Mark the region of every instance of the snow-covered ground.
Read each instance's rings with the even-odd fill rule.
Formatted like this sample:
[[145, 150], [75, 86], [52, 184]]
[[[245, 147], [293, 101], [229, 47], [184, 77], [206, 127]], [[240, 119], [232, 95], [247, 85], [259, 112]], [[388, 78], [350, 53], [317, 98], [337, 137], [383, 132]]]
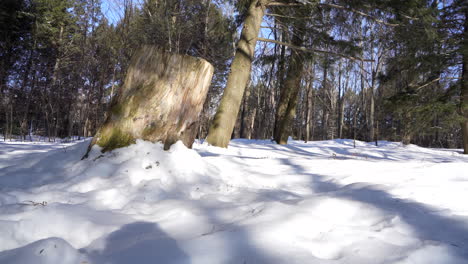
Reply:
[[90, 140], [79, 143], [68, 144], [1, 142], [0, 147], [0, 263], [94, 264], [147, 263], [271, 263], [402, 264], [468, 264], [468, 157], [455, 150], [421, 148], [413, 145], [403, 146], [399, 143], [381, 142], [379, 147], [358, 141], [355, 149], [351, 140], [340, 140], [304, 143], [295, 140], [283, 147], [267, 141], [234, 140], [227, 150], [196, 143], [193, 150], [187, 149], [179, 142], [167, 152], [162, 151], [162, 145], [140, 141], [129, 147], [101, 155], [95, 148], [88, 159], [80, 161]]

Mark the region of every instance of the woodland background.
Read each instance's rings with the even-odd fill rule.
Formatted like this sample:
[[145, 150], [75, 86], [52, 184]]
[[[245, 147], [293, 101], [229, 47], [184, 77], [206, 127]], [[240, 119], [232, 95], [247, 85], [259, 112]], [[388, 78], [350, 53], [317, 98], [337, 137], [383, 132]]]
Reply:
[[[290, 136], [304, 140], [322, 140], [338, 138], [353, 138], [367, 141], [384, 140], [399, 141], [433, 147], [462, 147], [462, 130], [460, 124], [465, 122], [462, 95], [463, 60], [466, 46], [468, 4], [462, 0], [445, 1], [403, 0], [379, 1], [375, 0], [337, 1], [289, 1], [273, 2], [266, 9], [250, 75], [232, 138], [269, 139], [274, 135], [277, 107], [288, 72], [295, 72], [300, 79]], [[143, 44], [157, 45], [169, 52], [185, 54], [204, 58], [215, 66], [215, 74], [199, 120], [198, 138], [205, 138], [222, 95], [248, 6], [253, 1], [205, 0], [122, 0], [118, 1], [82, 0], [2, 0], [0, 4], [0, 132], [6, 140], [14, 138], [27, 140], [33, 135], [41, 135], [50, 139], [93, 136], [106, 117], [106, 111], [122, 84], [131, 56]], [[293, 58], [300, 58], [301, 70], [292, 71]]]

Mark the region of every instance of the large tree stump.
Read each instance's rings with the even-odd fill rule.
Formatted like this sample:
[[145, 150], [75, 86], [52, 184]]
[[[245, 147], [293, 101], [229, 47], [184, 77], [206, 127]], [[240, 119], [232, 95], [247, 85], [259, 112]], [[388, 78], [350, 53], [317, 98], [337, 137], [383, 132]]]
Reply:
[[178, 140], [182, 140], [187, 147], [191, 147], [195, 139], [196, 133], [196, 124], [207, 94], [214, 70], [212, 65], [203, 59], [182, 55], [167, 53], [154, 46], [145, 46], [136, 53], [130, 64], [125, 81], [111, 107], [108, 117], [91, 142], [90, 148], [96, 144], [100, 146], [104, 152], [130, 145], [137, 139], [142, 139], [154, 142], [160, 141], [164, 143], [164, 148], [167, 149]]

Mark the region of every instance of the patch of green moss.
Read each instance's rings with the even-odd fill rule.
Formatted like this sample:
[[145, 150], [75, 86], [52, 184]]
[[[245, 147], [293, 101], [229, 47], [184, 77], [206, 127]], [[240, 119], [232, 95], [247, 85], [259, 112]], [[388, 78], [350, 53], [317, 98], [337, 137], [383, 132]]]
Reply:
[[99, 146], [103, 148], [101, 152], [105, 152], [113, 150], [119, 148], [125, 147], [135, 143], [135, 139], [130, 134], [122, 132], [121, 129], [117, 128], [110, 128], [104, 133], [103, 133], [101, 137], [97, 143]]
[[124, 108], [122, 104], [117, 103], [112, 106], [110, 112], [111, 110], [112, 115], [118, 116], [122, 116], [124, 112]]

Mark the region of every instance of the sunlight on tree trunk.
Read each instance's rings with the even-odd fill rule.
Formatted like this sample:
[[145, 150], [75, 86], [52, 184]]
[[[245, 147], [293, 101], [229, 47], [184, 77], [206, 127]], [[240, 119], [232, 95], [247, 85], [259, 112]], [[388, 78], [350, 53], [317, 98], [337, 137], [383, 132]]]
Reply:
[[263, 0], [252, 0], [245, 20], [240, 40], [239, 40], [235, 56], [231, 66], [231, 70], [220, 104], [208, 133], [207, 142], [212, 145], [227, 148], [235, 125], [245, 88], [250, 77], [251, 67], [254, 56], [256, 44], [265, 9], [265, 4], [269, 1]]

